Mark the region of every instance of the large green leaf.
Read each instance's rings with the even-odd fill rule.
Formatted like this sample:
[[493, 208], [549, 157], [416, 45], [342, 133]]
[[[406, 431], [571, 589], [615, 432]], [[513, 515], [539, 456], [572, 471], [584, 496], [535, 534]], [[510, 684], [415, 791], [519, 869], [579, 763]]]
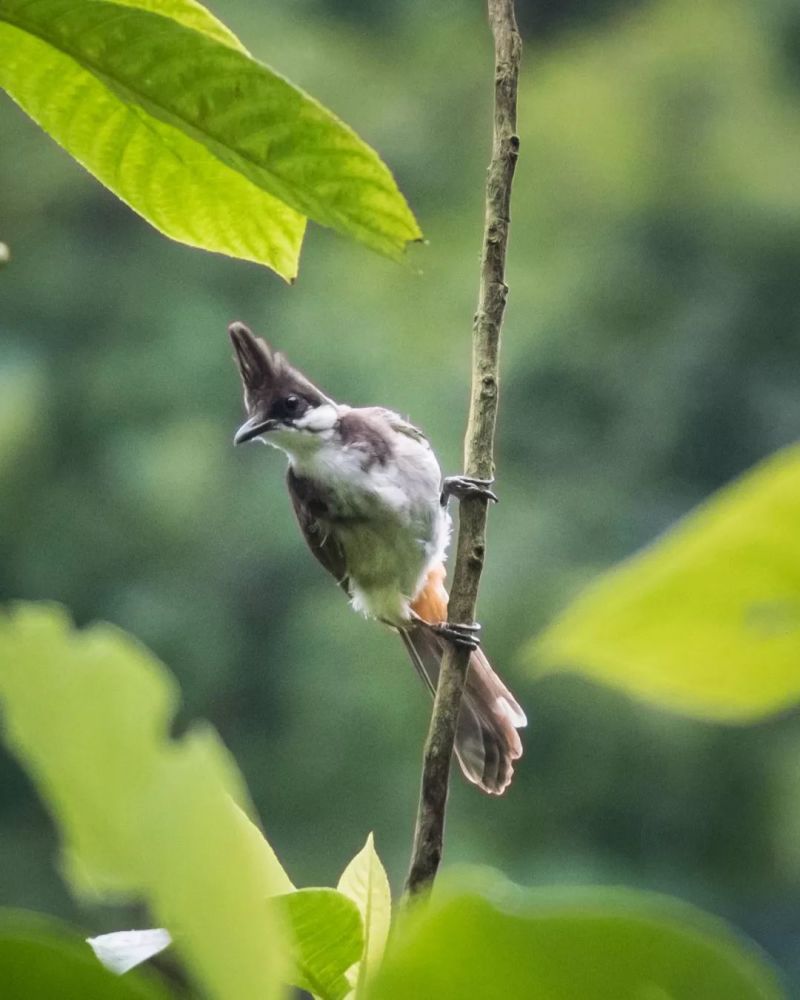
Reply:
[[603, 577], [574, 602], [531, 648], [534, 658], [546, 669], [573, 669], [669, 708], [706, 718], [735, 721], [752, 720], [797, 702], [800, 692], [800, 448], [790, 448], [774, 456], [734, 484], [722, 490], [657, 543]]
[[362, 958], [348, 974], [348, 979], [356, 991], [357, 996], [363, 993], [367, 977], [377, 969], [381, 961], [390, 929], [391, 917], [391, 891], [385, 870], [376, 852], [372, 833], [370, 833], [364, 847], [353, 859], [344, 871], [339, 881], [338, 890], [352, 900], [357, 906], [363, 921], [365, 941]]
[[230, 1000], [251, 996], [272, 998], [283, 994], [279, 985], [286, 980], [287, 965], [282, 924], [266, 905], [266, 898], [278, 890], [272, 851], [260, 850], [243, 827], [241, 812], [230, 793], [237, 794], [238, 775], [213, 730], [202, 729], [189, 733], [177, 748], [169, 748], [162, 764], [158, 785], [142, 806], [142, 847], [148, 862], [147, 900], [158, 921], [170, 930], [177, 949], [187, 957], [198, 980], [209, 985], [214, 996]]
[[406, 1000], [410, 997], [435, 997], [439, 1000], [529, 998], [539, 1000], [771, 1000], [785, 997], [774, 972], [755, 946], [731, 932], [724, 923], [672, 898], [626, 890], [595, 888], [523, 891], [485, 875], [446, 885], [399, 921], [384, 962], [368, 993], [370, 1000]]
[[[113, 76], [87, 66], [44, 35], [12, 25], [10, 18], [31, 5], [0, 0], [0, 84], [35, 121], [98, 179], [159, 230], [179, 242], [265, 264], [290, 281], [296, 274], [305, 225], [304, 217], [224, 163], [193, 136], [144, 107], [135, 95], [121, 88]], [[109, 33], [120, 14], [118, 5], [79, 0], [72, 4], [72, 20], [80, 20], [78, 6], [87, 14], [105, 14]], [[113, 46], [88, 24], [74, 27], [106, 52]], [[140, 62], [146, 52], [147, 34], [136, 44], [133, 36], [128, 38], [132, 59], [138, 51]], [[150, 20], [151, 30], [170, 21], [138, 10], [130, 13]], [[202, 35], [174, 24], [190, 42]], [[40, 12], [45, 19], [58, 16], [46, 2]], [[175, 17], [181, 4], [162, 5]]]
[[132, 974], [122, 979], [108, 972], [97, 963], [83, 940], [76, 934], [56, 921], [38, 915], [13, 911], [0, 911], [0, 994], [4, 1000], [54, 1000], [58, 998], [80, 1000], [168, 1000], [169, 994], [151, 975]]
[[4, 708], [5, 739], [33, 775], [41, 792], [61, 823], [67, 864], [74, 878], [88, 891], [134, 892], [146, 881], [148, 860], [138, 846], [140, 803], [156, 780], [169, 722], [177, 707], [177, 689], [171, 677], [143, 647], [108, 625], [96, 626], [82, 634], [73, 633], [66, 613], [54, 606], [19, 605], [8, 618], [0, 614], [0, 707]]
[[362, 956], [364, 949], [364, 929], [358, 909], [352, 901], [340, 892], [329, 888], [308, 888], [278, 897], [274, 902], [279, 907], [294, 944], [294, 975], [289, 978], [292, 983], [325, 1000], [342, 1000], [351, 990], [344, 973]]
[[197, 16], [197, 5], [165, 0], [132, 5], [95, 0], [0, 0], [0, 84], [33, 118], [93, 174], [164, 233], [186, 243], [264, 263], [291, 280], [296, 273], [305, 215], [396, 259], [409, 241], [421, 237], [415, 220], [389, 172], [375, 152], [329, 112], [273, 71], [253, 60], [211, 20]]
[[213, 998], [237, 1000], [244, 996], [276, 997], [285, 974], [281, 923], [264, 899], [292, 887], [272, 851], [236, 803], [245, 799], [236, 766], [211, 730], [195, 727], [180, 741], [169, 740], [168, 731], [176, 701], [175, 686], [166, 671], [145, 649], [117, 630], [103, 624], [75, 634], [63, 612], [53, 607], [22, 605], [0, 620], [0, 699], [7, 742], [35, 779], [43, 797], [60, 823], [72, 879], [83, 889], [126, 894], [147, 901], [158, 922], [168, 928], [192, 973]]

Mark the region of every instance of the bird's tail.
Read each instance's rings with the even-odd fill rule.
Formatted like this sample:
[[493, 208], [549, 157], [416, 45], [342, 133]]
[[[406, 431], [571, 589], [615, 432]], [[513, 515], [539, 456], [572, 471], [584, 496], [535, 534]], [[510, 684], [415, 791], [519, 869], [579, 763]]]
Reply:
[[[511, 693], [491, 667], [481, 649], [471, 652], [455, 742], [455, 751], [463, 772], [468, 779], [489, 794], [502, 794], [509, 784], [513, 775], [513, 762], [522, 756], [522, 744], [517, 730], [527, 724], [526, 716]], [[412, 608], [419, 617], [400, 632], [413, 663], [431, 691], [435, 691], [446, 642], [429, 625], [446, 620], [447, 596], [443, 583], [444, 569], [437, 567]]]

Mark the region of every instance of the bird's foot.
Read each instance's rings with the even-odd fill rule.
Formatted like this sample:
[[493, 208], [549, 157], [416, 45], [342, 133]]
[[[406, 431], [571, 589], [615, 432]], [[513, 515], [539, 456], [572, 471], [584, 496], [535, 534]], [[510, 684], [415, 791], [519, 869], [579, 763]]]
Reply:
[[498, 498], [490, 488], [494, 483], [494, 479], [482, 479], [465, 476], [450, 476], [443, 480], [440, 500], [442, 506], [446, 506], [450, 498], [454, 497], [460, 500], [471, 497], [480, 496], [494, 502], [498, 502]]
[[473, 651], [479, 647], [480, 643], [479, 633], [481, 629], [481, 625], [477, 623], [459, 623], [443, 622], [430, 626], [436, 634], [456, 645], [461, 646]]

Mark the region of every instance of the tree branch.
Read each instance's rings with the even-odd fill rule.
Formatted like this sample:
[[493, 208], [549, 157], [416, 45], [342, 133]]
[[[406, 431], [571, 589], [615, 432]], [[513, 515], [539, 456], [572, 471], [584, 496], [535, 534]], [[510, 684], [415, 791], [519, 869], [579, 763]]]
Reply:
[[[520, 143], [516, 131], [516, 109], [521, 40], [516, 25], [513, 0], [488, 0], [488, 12], [495, 45], [495, 87], [493, 149], [487, 176], [485, 225], [481, 263], [479, 300], [473, 326], [472, 382], [469, 417], [465, 438], [465, 468], [468, 475], [488, 479], [494, 474], [493, 448], [498, 402], [500, 336], [508, 289], [504, 281], [511, 188]], [[412, 895], [429, 887], [435, 877], [442, 856], [445, 815], [451, 759], [469, 657], [469, 651], [449, 644], [442, 665], [424, 755], [421, 789], [410, 870], [405, 887]], [[456, 558], [448, 615], [453, 622], [471, 622], [475, 617], [478, 589], [484, 562], [488, 500], [474, 496], [461, 502]]]

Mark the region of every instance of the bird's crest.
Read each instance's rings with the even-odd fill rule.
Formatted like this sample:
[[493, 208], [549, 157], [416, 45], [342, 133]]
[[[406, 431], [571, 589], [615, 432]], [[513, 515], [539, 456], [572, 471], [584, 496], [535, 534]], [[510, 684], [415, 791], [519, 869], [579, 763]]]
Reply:
[[256, 337], [246, 325], [240, 322], [230, 323], [228, 330], [235, 352], [235, 359], [244, 389], [245, 404], [249, 413], [266, 412], [275, 401], [291, 394], [301, 395], [314, 406], [331, 401], [300, 372], [291, 366], [283, 354], [275, 351], [260, 337]]

